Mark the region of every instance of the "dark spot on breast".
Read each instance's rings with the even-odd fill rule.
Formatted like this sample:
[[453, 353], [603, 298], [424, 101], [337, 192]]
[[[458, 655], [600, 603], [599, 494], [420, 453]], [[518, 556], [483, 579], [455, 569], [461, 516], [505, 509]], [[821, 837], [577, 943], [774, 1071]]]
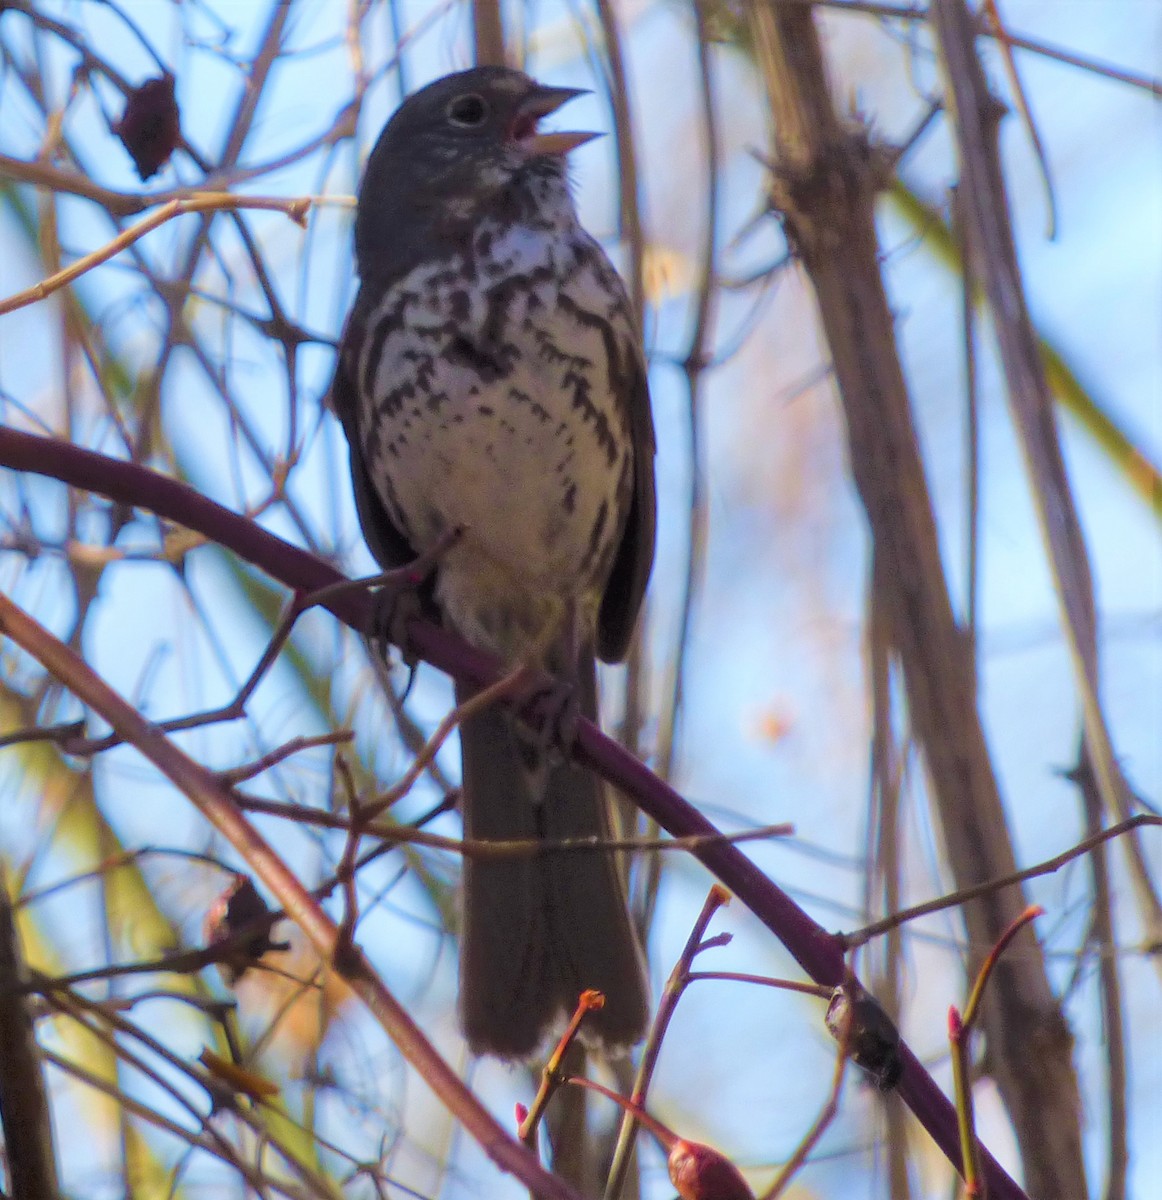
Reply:
[[602, 500], [590, 537], [586, 553], [583, 562], [583, 567], [587, 569], [598, 557], [602, 548], [601, 542], [608, 516], [608, 503]]
[[447, 344], [444, 352], [446, 361], [458, 365], [464, 366], [486, 381], [491, 381], [501, 376], [505, 371], [504, 348], [481, 344], [473, 341], [462, 334], [455, 334]]
[[467, 321], [470, 313], [470, 303], [467, 291], [463, 289], [458, 289], [452, 293], [449, 299], [449, 307], [453, 319], [459, 322]]
[[575, 482], [570, 482], [564, 492], [562, 500], [565, 511], [570, 514], [574, 514], [576, 506], [577, 486]]

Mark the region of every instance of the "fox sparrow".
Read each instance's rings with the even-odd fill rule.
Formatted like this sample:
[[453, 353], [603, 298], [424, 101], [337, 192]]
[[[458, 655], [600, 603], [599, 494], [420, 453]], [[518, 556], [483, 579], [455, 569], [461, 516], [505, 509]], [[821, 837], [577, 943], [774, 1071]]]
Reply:
[[[384, 567], [401, 566], [457, 528], [462, 536], [438, 559], [432, 596], [437, 614], [465, 639], [510, 664], [543, 667], [574, 688], [583, 714], [596, 717], [595, 655], [616, 662], [627, 649], [652, 563], [655, 531], [654, 438], [643, 358], [624, 287], [599, 245], [579, 226], [566, 177], [565, 154], [593, 135], [539, 132], [538, 121], [580, 93], [541, 85], [514, 69], [483, 67], [445, 77], [408, 98], [387, 124], [368, 162], [354, 226], [360, 289], [344, 333], [331, 396], [347, 435], [359, 515], [368, 544]], [[459, 1014], [473, 1049], [509, 1058], [531, 1055], [584, 988], [599, 988], [607, 1002], [591, 1019], [590, 1031], [609, 1048], [638, 1040], [648, 1015], [641, 956], [615, 855], [595, 849], [465, 863]], [[462, 724], [464, 834], [472, 839], [605, 838], [609, 829], [607, 799], [599, 778], [551, 754], [518, 718], [494, 708]]]

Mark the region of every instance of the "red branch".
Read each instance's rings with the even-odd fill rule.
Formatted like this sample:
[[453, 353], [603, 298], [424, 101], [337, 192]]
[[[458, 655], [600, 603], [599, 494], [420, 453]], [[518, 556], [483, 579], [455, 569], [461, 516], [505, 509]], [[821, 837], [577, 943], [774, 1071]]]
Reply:
[[[139, 465], [107, 457], [65, 442], [0, 427], [0, 465], [49, 477], [153, 513], [198, 532], [297, 592], [315, 591], [345, 579], [324, 560], [295, 547], [181, 483]], [[819, 926], [735, 846], [725, 841], [709, 841], [691, 852], [775, 934], [804, 970], [816, 983], [833, 988], [846, 978], [842, 940]], [[573, 754], [630, 797], [642, 811], [673, 836], [720, 836], [719, 831], [682, 797], [589, 721], [581, 720]], [[955, 1108], [905, 1044], [900, 1044], [903, 1072], [897, 1091], [949, 1160], [959, 1169], [961, 1159]], [[445, 630], [418, 619], [408, 624], [409, 647], [438, 669], [480, 688], [501, 677], [502, 665]], [[341, 621], [361, 631], [369, 627], [374, 605], [370, 595], [355, 590], [327, 600], [324, 605]], [[982, 1151], [982, 1167], [993, 1200], [1028, 1200], [1023, 1191], [987, 1151]]]

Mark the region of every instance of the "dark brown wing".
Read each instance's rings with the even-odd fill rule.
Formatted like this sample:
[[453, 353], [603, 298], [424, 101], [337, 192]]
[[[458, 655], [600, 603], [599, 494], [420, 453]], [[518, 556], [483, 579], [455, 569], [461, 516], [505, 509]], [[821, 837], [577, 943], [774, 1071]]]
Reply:
[[360, 408], [356, 379], [360, 349], [365, 330], [360, 297], [356, 302], [341, 339], [335, 372], [329, 393], [329, 403], [341, 422], [349, 444], [351, 471], [357, 510], [364, 537], [375, 558], [386, 571], [406, 565], [416, 557], [416, 552], [389, 516], [368, 474], [364, 458], [359, 416]]
[[633, 453], [634, 477], [630, 510], [621, 542], [604, 592], [597, 623], [597, 654], [605, 662], [620, 661], [626, 654], [649, 578], [654, 557], [656, 525], [655, 469], [655, 440], [645, 362], [629, 314], [626, 302], [625, 337], [620, 339], [620, 370], [614, 374], [629, 411]]

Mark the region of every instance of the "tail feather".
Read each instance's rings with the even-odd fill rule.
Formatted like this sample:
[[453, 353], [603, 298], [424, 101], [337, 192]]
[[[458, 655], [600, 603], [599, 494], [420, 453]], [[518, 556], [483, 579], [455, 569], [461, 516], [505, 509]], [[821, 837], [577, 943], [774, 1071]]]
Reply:
[[[593, 987], [605, 993], [605, 1007], [587, 1017], [588, 1032], [608, 1048], [625, 1047], [641, 1038], [648, 1016], [648, 997], [642, 956], [629, 914], [616, 852], [572, 850], [493, 860], [465, 859], [460, 1001], [462, 1024], [472, 1049], [508, 1058], [531, 1057], [564, 1015], [572, 1011], [582, 990]], [[567, 762], [550, 768], [542, 797], [537, 803], [520, 739], [507, 712], [489, 709], [461, 727], [464, 783], [463, 807], [466, 838], [483, 840], [609, 838], [609, 817], [603, 782], [598, 777]], [[590, 654], [579, 679], [581, 708], [586, 717], [596, 713], [595, 668]]]

